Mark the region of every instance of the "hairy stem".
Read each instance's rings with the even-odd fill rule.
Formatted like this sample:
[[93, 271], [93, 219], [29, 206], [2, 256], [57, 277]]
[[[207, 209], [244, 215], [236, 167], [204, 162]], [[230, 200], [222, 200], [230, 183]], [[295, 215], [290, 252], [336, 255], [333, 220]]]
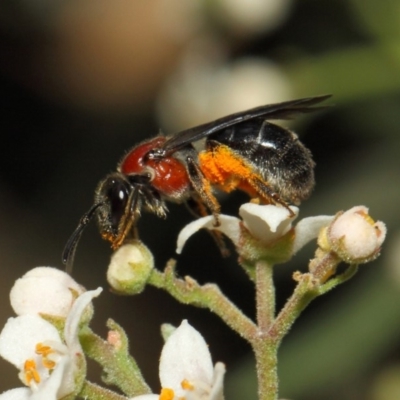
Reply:
[[108, 384], [112, 384], [120, 388], [122, 392], [131, 397], [152, 392], [144, 380], [136, 361], [129, 355], [127, 338], [121, 328], [113, 321], [108, 321], [108, 327], [116, 332], [120, 337], [120, 346], [117, 348], [97, 335], [88, 328], [85, 328], [80, 335], [81, 344], [86, 354], [92, 359], [99, 363], [103, 368], [104, 373], [103, 377], [103, 381]]
[[165, 269], [164, 274], [154, 269], [149, 280], [149, 284], [165, 290], [182, 303], [189, 304], [208, 309], [217, 315], [230, 327], [248, 341], [255, 335], [257, 328], [253, 321], [244, 315], [220, 290], [217, 285], [213, 284], [199, 285], [192, 277], [186, 277], [182, 279], [176, 277], [174, 268], [175, 266], [175, 261], [170, 261]]
[[256, 307], [258, 328], [262, 333], [267, 331], [274, 319], [275, 313], [275, 288], [273, 280], [273, 266], [264, 261], [260, 260], [256, 264], [255, 270], [256, 274], [255, 282], [256, 286]]
[[128, 398], [124, 396], [118, 394], [108, 389], [99, 386], [95, 384], [88, 381], [85, 381], [82, 389], [79, 395], [80, 398], [94, 400], [127, 400]]

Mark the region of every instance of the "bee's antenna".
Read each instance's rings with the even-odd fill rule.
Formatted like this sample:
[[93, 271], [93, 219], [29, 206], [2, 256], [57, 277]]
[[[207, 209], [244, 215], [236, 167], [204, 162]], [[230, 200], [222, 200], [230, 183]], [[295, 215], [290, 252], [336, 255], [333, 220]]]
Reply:
[[65, 266], [67, 274], [71, 274], [77, 245], [84, 229], [88, 225], [98, 207], [104, 205], [104, 203], [97, 203], [92, 206], [81, 218], [76, 229], [74, 231], [68, 240], [64, 248], [62, 255], [62, 261]]

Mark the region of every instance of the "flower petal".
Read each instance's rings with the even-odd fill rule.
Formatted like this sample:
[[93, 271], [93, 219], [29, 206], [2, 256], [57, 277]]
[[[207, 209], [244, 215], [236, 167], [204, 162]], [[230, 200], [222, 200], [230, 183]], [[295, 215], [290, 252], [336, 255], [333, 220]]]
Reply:
[[83, 314], [85, 309], [91, 302], [93, 298], [97, 297], [104, 290], [100, 287], [95, 290], [88, 291], [79, 296], [74, 303], [68, 316], [66, 322], [64, 332], [64, 337], [68, 348], [72, 347], [77, 341], [79, 345], [78, 334], [78, 329], [80, 320]]
[[101, 293], [102, 289], [100, 286], [98, 289], [85, 292], [76, 299], [66, 320], [64, 331], [64, 338], [70, 355], [71, 361], [66, 365], [61, 384], [58, 394], [63, 397], [73, 392], [76, 383], [75, 374], [82, 362], [82, 354], [83, 352], [80, 344], [78, 335], [79, 329], [79, 324], [86, 308], [91, 302], [93, 298], [97, 297]]
[[290, 208], [294, 213], [294, 217], [290, 216], [289, 210], [281, 206], [269, 205], [260, 205], [252, 203], [245, 203], [240, 208], [239, 213], [243, 220], [246, 227], [254, 237], [265, 243], [269, 243], [277, 239], [287, 233], [291, 228], [291, 222], [297, 217], [299, 209], [291, 205]]
[[183, 228], [178, 235], [176, 253], [180, 254], [187, 240], [195, 233], [200, 229], [204, 228], [212, 230], [214, 229], [220, 231], [230, 238], [234, 244], [238, 244], [240, 233], [239, 224], [240, 220], [235, 217], [221, 214], [219, 217], [220, 225], [217, 227], [214, 226], [215, 220], [214, 216], [207, 216], [196, 220], [190, 223]]
[[212, 389], [209, 396], [209, 400], [223, 400], [224, 398], [223, 390], [224, 388], [224, 377], [226, 370], [225, 366], [223, 363], [219, 362], [215, 364], [214, 371], [214, 375]]
[[36, 344], [48, 341], [56, 342], [61, 344], [61, 340], [56, 328], [48, 322], [35, 315], [25, 315], [14, 318], [9, 318], [0, 335], [0, 355], [5, 359], [21, 370], [25, 360], [34, 357]]
[[192, 327], [185, 319], [181, 324], [168, 339], [162, 350], [160, 362], [160, 380], [163, 388], [169, 388], [173, 389], [177, 397], [183, 396], [184, 392], [181, 386], [182, 381], [186, 379], [190, 382], [203, 382], [207, 384], [211, 387], [213, 376], [213, 366], [210, 353], [207, 345], [200, 333]]
[[298, 251], [310, 241], [318, 237], [318, 235], [321, 229], [322, 228], [329, 225], [333, 220], [335, 216], [317, 216], [313, 217], [308, 217], [303, 219], [296, 225], [295, 230], [296, 233], [293, 245], [293, 253], [296, 253]]
[[30, 389], [20, 387], [22, 388], [17, 388], [9, 390], [0, 394], [0, 400], [29, 400], [32, 393]]
[[10, 293], [10, 298], [12, 307], [17, 315], [32, 314], [37, 314], [41, 313], [55, 316], [66, 317], [74, 301], [74, 297], [70, 289], [72, 289], [79, 294], [83, 292], [82, 287], [72, 279], [70, 275], [60, 270], [49, 267], [38, 267], [29, 271], [21, 278], [16, 281]]
[[49, 378], [44, 381], [42, 385], [38, 391], [33, 391], [30, 397], [30, 400], [56, 400], [65, 397], [67, 394], [72, 393], [73, 389], [66, 393], [61, 390], [65, 375], [66, 368], [71, 364], [71, 359], [66, 355], [61, 358], [57, 364], [57, 366], [52, 372]]

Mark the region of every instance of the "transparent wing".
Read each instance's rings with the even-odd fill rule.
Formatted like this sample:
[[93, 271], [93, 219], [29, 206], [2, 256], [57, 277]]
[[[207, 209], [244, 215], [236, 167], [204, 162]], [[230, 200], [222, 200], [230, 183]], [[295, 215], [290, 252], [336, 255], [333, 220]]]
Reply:
[[262, 118], [266, 120], [289, 119], [298, 114], [312, 112], [327, 108], [329, 106], [322, 106], [312, 107], [332, 96], [330, 95], [324, 95], [299, 99], [257, 107], [252, 109], [235, 113], [221, 118], [177, 133], [168, 138], [161, 148], [167, 153], [172, 153], [187, 144], [193, 142], [197, 141], [216, 132], [237, 124], [250, 120], [258, 118]]

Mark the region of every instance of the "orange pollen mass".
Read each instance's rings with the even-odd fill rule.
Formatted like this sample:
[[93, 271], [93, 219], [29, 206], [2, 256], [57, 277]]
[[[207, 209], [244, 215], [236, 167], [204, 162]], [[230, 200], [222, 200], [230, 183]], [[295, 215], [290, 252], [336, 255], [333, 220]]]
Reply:
[[229, 192], [236, 189], [240, 189], [247, 192], [251, 196], [255, 196], [258, 194], [249, 183], [258, 175], [254, 172], [253, 167], [240, 157], [235, 154], [228, 146], [220, 145], [211, 151], [204, 151], [199, 154], [199, 159], [200, 167], [204, 175], [211, 183], [219, 186], [222, 191]]
[[174, 391], [172, 389], [166, 388], [162, 388], [159, 398], [159, 400], [173, 400], [174, 396]]

